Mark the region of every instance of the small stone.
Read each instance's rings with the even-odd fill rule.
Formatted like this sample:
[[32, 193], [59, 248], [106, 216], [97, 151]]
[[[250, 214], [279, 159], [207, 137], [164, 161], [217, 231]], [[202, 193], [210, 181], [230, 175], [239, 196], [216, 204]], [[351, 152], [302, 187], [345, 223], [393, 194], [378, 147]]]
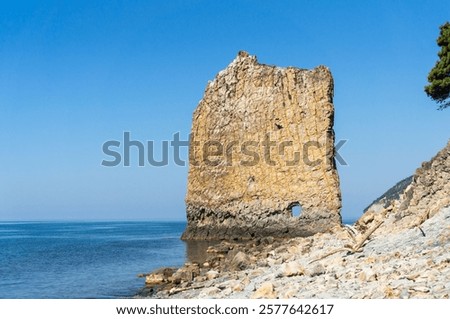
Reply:
[[194, 280], [195, 277], [199, 276], [200, 272], [200, 270], [198, 264], [196, 264], [186, 263], [184, 267], [180, 268], [174, 273], [173, 273], [169, 279], [172, 283], [177, 284], [181, 283], [182, 282], [188, 282]]
[[198, 276], [194, 278], [194, 282], [204, 282], [207, 278], [203, 276]]
[[251, 297], [251, 298], [256, 299], [275, 299], [276, 297], [276, 293], [275, 295], [273, 284], [270, 282], [265, 282], [259, 287]]
[[230, 264], [229, 267], [232, 270], [243, 270], [249, 267], [251, 263], [251, 261], [248, 255], [240, 251], [235, 255]]
[[366, 258], [365, 261], [367, 263], [374, 263], [376, 262], [376, 258], [372, 256], [370, 256]]
[[219, 288], [215, 287], [211, 287], [207, 288], [204, 288], [199, 295], [200, 299], [202, 297], [212, 297], [217, 295], [217, 294], [221, 293], [221, 290]]
[[298, 276], [303, 275], [305, 274], [305, 270], [303, 266], [297, 262], [293, 261], [286, 264], [282, 267], [282, 276], [287, 277]]
[[317, 264], [311, 269], [306, 273], [311, 277], [313, 277], [321, 275], [325, 273], [326, 271], [326, 270], [323, 265], [319, 263], [320, 264]]
[[257, 259], [256, 265], [259, 267], [267, 267], [269, 265], [266, 259], [259, 259], [258, 261]]
[[284, 262], [283, 258], [279, 258], [281, 257], [277, 258], [274, 262], [275, 265], [279, 265], [283, 263]]
[[401, 288], [400, 298], [405, 299], [409, 298], [410, 294], [408, 290], [409, 289], [404, 288], [402, 290]]
[[251, 282], [250, 278], [246, 276], [241, 282], [242, 285], [244, 285], [244, 287], [249, 285]]
[[181, 271], [178, 271], [174, 273], [171, 278], [171, 282], [174, 284], [180, 284], [183, 279], [183, 275]]
[[437, 277], [433, 274], [429, 274], [428, 279], [427, 277], [427, 282], [433, 282], [437, 281]]
[[244, 287], [243, 286], [242, 284], [237, 284], [233, 286], [232, 289], [233, 291], [238, 292], [242, 291]]
[[276, 260], [270, 257], [269, 256], [266, 260], [268, 264], [268, 266], [274, 266], [276, 261]]
[[267, 236], [269, 237], [265, 237], [261, 239], [261, 243], [267, 245], [273, 244], [274, 240], [275, 239], [271, 236]]
[[211, 270], [206, 273], [206, 278], [209, 280], [215, 279], [219, 277], [219, 272], [218, 272], [214, 270]]
[[434, 294], [438, 294], [444, 292], [445, 290], [445, 286], [441, 284], [439, 284], [433, 287], [433, 292]]
[[213, 246], [209, 246], [206, 251], [208, 253], [213, 254], [218, 253], [218, 249], [217, 249]]
[[248, 273], [249, 278], [257, 278], [259, 276], [263, 275], [265, 273], [263, 269], [257, 269], [255, 270], [254, 270]]
[[223, 296], [227, 296], [231, 294], [233, 291], [229, 286], [228, 288], [226, 288], [221, 292]]
[[385, 298], [399, 298], [402, 292], [396, 289], [395, 289], [388, 285], [384, 288], [384, 292]]
[[418, 273], [414, 274], [411, 274], [406, 276], [405, 278], [411, 281], [414, 281], [421, 275]]
[[156, 273], [158, 274], [151, 274], [146, 276], [146, 278], [145, 283], [148, 285], [156, 285], [160, 284], [164, 282], [164, 275], [160, 273]]
[[285, 299], [290, 299], [294, 297], [295, 297], [295, 295], [299, 292], [296, 290], [286, 290], [288, 291], [284, 292], [282, 298]]
[[175, 270], [174, 268], [160, 268], [152, 273], [145, 276], [147, 285], [158, 285], [162, 283], [168, 282], [172, 275], [174, 274]]
[[412, 291], [424, 293], [427, 293], [431, 290], [427, 287], [423, 286], [417, 286], [415, 287], [408, 288], [410, 289], [408, 290]]
[[360, 281], [367, 282], [376, 281], [377, 279], [377, 275], [373, 270], [369, 268], [366, 268], [362, 270], [358, 276], [358, 278]]
[[302, 250], [302, 247], [301, 247], [297, 245], [292, 245], [287, 248], [287, 252], [291, 255], [300, 255]]

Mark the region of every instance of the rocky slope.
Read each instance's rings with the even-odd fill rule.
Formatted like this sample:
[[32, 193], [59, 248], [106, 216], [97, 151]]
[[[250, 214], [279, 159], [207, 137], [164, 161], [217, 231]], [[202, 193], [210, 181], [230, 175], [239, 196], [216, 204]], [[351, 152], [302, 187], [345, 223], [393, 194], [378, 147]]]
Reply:
[[400, 231], [406, 228], [411, 228], [420, 226], [424, 221], [433, 216], [443, 208], [450, 206], [450, 140], [447, 145], [440, 151], [429, 161], [422, 163], [422, 166], [416, 170], [411, 183], [407, 186], [398, 199], [390, 202], [390, 206], [386, 209], [382, 209], [376, 205], [372, 205], [363, 215], [359, 220], [356, 225], [358, 229], [363, 230], [369, 227], [377, 218], [381, 218], [385, 221], [378, 231], [387, 234]]
[[413, 176], [410, 176], [397, 183], [379, 197], [372, 202], [369, 206], [364, 209], [364, 213], [370, 210], [381, 210], [388, 207], [393, 204], [394, 201], [398, 200], [405, 190], [413, 181]]

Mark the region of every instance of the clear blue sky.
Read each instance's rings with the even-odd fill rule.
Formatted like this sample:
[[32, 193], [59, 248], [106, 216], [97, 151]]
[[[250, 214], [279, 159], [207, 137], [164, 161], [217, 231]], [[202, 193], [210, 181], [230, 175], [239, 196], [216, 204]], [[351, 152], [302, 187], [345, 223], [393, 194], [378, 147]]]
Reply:
[[436, 106], [423, 92], [427, 74], [436, 61], [438, 27], [449, 19], [450, 3], [442, 1], [101, 1], [1, 1], [0, 10], [0, 220], [85, 219], [185, 219], [184, 200], [188, 168], [172, 164], [163, 168], [147, 167], [102, 167], [102, 142], [113, 139], [121, 140], [123, 131], [130, 131], [133, 139], [163, 141], [179, 131], [183, 138], [189, 134], [192, 113], [203, 94], [206, 84], [243, 49], [257, 56], [261, 63], [308, 68], [323, 64], [331, 68], [335, 81], [336, 137], [350, 140], [340, 152], [350, 166], [339, 166], [343, 199], [343, 217], [348, 218], [359, 216], [365, 206], [399, 180], [411, 174], [422, 162], [431, 158], [450, 138], [450, 110], [437, 111]]

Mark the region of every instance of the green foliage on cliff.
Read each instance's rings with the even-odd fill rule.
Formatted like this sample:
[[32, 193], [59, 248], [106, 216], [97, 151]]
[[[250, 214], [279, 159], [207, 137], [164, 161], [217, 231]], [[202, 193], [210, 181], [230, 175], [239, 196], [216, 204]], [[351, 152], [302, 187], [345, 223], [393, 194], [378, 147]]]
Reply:
[[448, 21], [440, 27], [440, 34], [437, 40], [437, 43], [441, 48], [438, 54], [439, 58], [435, 65], [428, 75], [428, 79], [429, 85], [425, 86], [425, 91], [429, 97], [436, 101], [439, 105], [439, 109], [443, 109], [450, 106], [450, 23]]

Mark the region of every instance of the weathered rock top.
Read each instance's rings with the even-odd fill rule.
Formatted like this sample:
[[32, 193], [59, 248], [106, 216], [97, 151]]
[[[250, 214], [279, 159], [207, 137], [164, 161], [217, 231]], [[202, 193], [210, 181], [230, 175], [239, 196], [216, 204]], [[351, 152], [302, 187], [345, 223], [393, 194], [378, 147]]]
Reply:
[[[329, 69], [323, 66], [308, 70], [292, 67], [282, 68], [258, 63], [257, 58], [241, 51], [225, 70], [218, 73], [214, 80], [208, 83], [203, 97], [193, 114], [187, 194], [186, 199], [188, 226], [183, 236], [184, 239], [209, 239], [246, 238], [267, 236], [284, 237], [300, 236], [325, 231], [340, 223], [340, 209], [341, 205], [339, 180], [334, 161], [333, 102], [333, 80]], [[302, 211], [300, 217], [291, 215], [293, 206], [301, 206]]]

